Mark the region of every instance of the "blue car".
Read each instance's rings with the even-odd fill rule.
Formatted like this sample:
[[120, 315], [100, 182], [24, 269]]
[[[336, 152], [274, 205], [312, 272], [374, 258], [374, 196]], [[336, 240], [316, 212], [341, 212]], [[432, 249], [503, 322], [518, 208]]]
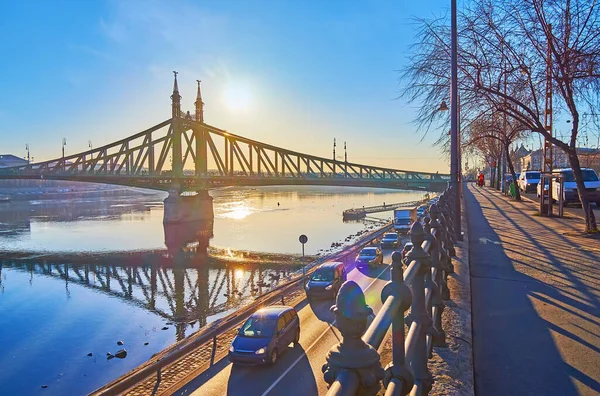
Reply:
[[346, 270], [343, 262], [328, 262], [319, 266], [315, 271], [307, 283], [305, 287], [306, 294], [309, 299], [314, 298], [331, 298], [335, 299], [340, 288], [347, 278]]
[[292, 342], [297, 346], [300, 338], [300, 325], [297, 313], [293, 307], [285, 306], [269, 306], [256, 311], [244, 324], [239, 330], [230, 347], [228, 357], [233, 364], [247, 364], [251, 365], [262, 364], [273, 364], [277, 361], [279, 354], [283, 353]]

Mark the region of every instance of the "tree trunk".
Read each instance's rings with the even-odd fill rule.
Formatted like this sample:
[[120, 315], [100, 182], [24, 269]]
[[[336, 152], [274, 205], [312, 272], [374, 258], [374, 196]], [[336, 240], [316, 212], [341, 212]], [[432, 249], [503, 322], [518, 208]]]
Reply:
[[568, 148], [567, 153], [571, 167], [573, 171], [578, 193], [583, 210], [586, 224], [585, 228], [585, 232], [598, 232], [595, 216], [585, 188], [584, 179], [576, 149], [573, 146]]
[[504, 144], [507, 162], [507, 164], [510, 172], [512, 176], [513, 183], [515, 184], [515, 200], [517, 201], [521, 201], [521, 197], [519, 188], [517, 186], [516, 174], [512, 160], [509, 154], [509, 144]]

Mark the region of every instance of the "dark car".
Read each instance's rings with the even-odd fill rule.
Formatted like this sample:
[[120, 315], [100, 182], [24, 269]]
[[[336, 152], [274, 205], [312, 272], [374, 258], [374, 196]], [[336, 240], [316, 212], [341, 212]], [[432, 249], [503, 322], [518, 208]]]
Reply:
[[361, 251], [357, 256], [355, 262], [358, 269], [375, 266], [383, 263], [383, 255], [380, 249], [376, 247], [364, 247]]
[[407, 242], [404, 246], [403, 250], [401, 252], [402, 256], [402, 260], [404, 260], [409, 251], [413, 248], [413, 243], [411, 242]]
[[399, 241], [399, 239], [398, 234], [394, 233], [385, 233], [381, 241], [381, 248], [391, 247], [394, 248], [398, 247]]
[[319, 266], [312, 275], [305, 287], [306, 294], [308, 298], [335, 298], [341, 286], [346, 280], [347, 274], [343, 263], [339, 262], [328, 262]]
[[274, 364], [280, 354], [284, 352], [292, 342], [297, 346], [300, 338], [300, 325], [298, 315], [294, 308], [287, 306], [270, 306], [261, 309], [251, 315], [239, 330], [230, 347], [228, 358], [232, 363], [247, 364]]

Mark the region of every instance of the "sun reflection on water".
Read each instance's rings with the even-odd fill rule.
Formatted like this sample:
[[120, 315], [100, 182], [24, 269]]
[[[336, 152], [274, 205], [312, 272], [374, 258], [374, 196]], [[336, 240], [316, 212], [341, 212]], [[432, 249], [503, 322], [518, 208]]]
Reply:
[[230, 211], [227, 212], [223, 214], [224, 217], [232, 219], [240, 220], [245, 218], [251, 214], [252, 214], [252, 210], [246, 204], [242, 202], [238, 202], [237, 205], [233, 206]]

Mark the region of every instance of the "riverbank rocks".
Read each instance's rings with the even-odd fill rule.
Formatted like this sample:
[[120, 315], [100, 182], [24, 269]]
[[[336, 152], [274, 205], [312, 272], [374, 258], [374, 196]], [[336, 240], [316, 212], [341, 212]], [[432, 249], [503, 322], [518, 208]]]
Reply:
[[161, 329], [162, 330], [167, 330], [170, 328], [166, 326]]
[[125, 358], [127, 355], [127, 351], [124, 349], [120, 349], [122, 350], [117, 351], [114, 356], [121, 359]]
[[123, 341], [117, 341], [117, 345], [121, 346], [124, 345]]
[[144, 345], [145, 346], [149, 345], [149, 342], [145, 342]]
[[91, 352], [87, 354], [88, 357], [93, 355], [92, 354]]
[[45, 389], [45, 388], [49, 387], [46, 385], [42, 385], [41, 388]]

